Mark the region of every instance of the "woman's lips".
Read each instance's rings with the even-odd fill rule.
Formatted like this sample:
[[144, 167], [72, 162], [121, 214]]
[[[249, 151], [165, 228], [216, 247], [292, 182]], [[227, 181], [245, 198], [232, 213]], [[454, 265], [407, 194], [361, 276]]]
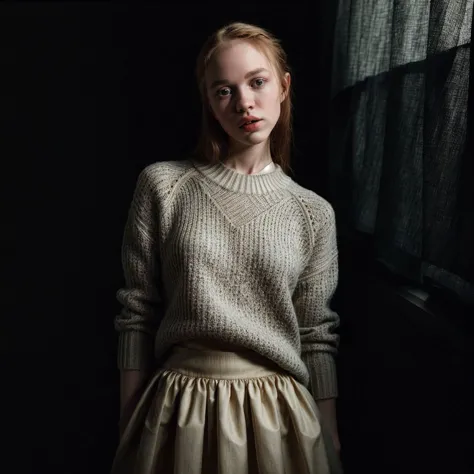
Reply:
[[258, 121], [248, 124], [242, 125], [240, 128], [246, 132], [253, 132], [259, 130], [261, 127], [261, 121], [263, 120], [258, 120]]

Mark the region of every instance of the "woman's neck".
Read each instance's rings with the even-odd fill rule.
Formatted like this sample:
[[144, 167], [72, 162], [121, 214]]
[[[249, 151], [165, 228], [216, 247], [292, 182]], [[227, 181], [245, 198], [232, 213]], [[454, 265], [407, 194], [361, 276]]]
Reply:
[[272, 159], [269, 146], [260, 147], [255, 145], [254, 147], [243, 150], [236, 150], [234, 151], [230, 150], [227, 157], [223, 161], [226, 167], [233, 169], [242, 174], [252, 175], [258, 173], [270, 163], [272, 162]]

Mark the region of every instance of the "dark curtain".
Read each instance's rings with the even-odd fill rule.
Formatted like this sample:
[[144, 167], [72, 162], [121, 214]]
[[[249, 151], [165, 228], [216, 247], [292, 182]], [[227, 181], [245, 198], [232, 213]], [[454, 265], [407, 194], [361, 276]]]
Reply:
[[473, 0], [420, 0], [409, 2], [390, 0], [340, 0], [335, 27], [332, 84], [330, 159], [331, 198], [338, 215], [342, 240], [350, 241], [361, 235], [369, 237], [374, 258], [391, 272], [432, 291], [438, 289], [469, 305], [474, 304], [474, 224], [473, 121], [467, 110], [473, 83], [470, 75], [471, 39]]

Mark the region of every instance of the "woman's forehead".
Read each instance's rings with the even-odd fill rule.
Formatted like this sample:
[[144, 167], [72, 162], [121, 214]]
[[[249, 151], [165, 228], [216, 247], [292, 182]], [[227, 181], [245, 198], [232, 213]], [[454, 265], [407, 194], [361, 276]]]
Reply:
[[218, 49], [211, 59], [206, 70], [206, 77], [209, 81], [213, 82], [217, 80], [231, 80], [232, 78], [226, 76], [231, 76], [235, 79], [241, 79], [248, 75], [254, 71], [259, 70], [262, 72], [272, 72], [272, 67], [266, 55], [262, 53], [259, 49], [247, 42], [240, 41], [238, 42], [233, 42]]

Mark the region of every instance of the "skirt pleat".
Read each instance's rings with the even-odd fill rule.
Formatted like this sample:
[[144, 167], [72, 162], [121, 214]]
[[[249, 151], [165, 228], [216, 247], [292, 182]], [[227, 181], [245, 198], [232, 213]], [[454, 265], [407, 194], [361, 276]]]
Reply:
[[322, 431], [317, 406], [309, 391], [292, 377], [282, 372], [260, 357], [249, 352], [200, 351], [177, 345], [162, 368], [152, 378], [142, 396], [124, 432], [115, 457], [111, 474], [333, 474], [339, 472], [338, 460], [328, 457], [327, 443], [331, 441]]

